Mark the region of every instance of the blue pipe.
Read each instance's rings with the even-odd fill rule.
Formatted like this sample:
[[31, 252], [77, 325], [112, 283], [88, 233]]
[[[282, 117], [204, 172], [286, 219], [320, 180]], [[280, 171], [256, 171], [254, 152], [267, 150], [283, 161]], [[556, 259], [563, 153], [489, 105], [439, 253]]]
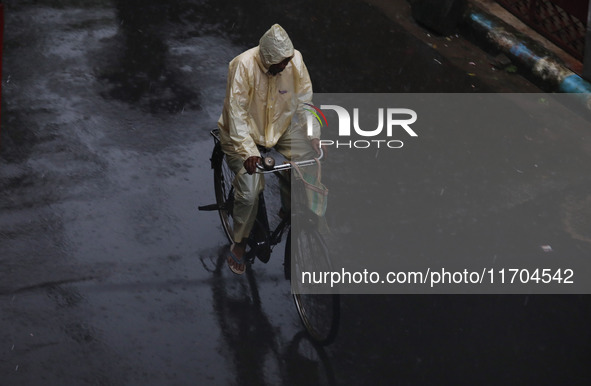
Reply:
[[587, 93], [591, 94], [591, 85], [577, 74], [566, 77], [560, 85], [560, 91], [566, 93]]
[[[485, 31], [487, 38], [497, 45], [503, 51], [517, 60], [522, 64], [530, 68], [536, 76], [543, 78], [553, 73], [552, 82], [558, 87], [558, 91], [566, 93], [580, 93], [591, 94], [591, 84], [565, 67], [564, 65], [550, 58], [535, 52], [527, 46], [527, 42], [519, 41], [515, 35], [507, 31], [510, 28], [505, 26], [501, 21], [497, 21], [482, 13], [476, 12], [471, 12], [466, 16], [469, 22], [475, 24], [478, 29]], [[586, 100], [591, 100], [590, 96], [582, 96]], [[549, 79], [542, 79], [546, 81]]]

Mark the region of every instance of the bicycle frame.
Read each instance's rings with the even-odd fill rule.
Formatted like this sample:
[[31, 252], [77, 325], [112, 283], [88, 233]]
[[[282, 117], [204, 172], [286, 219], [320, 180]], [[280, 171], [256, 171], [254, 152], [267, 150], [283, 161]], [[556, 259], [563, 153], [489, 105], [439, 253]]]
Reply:
[[[280, 242], [284, 232], [290, 225], [290, 219], [282, 219], [275, 229], [271, 232], [269, 225], [265, 201], [263, 191], [259, 196], [259, 205], [254, 227], [251, 236], [256, 235], [256, 229], [257, 225], [262, 228], [265, 237], [261, 240], [255, 237], [249, 237], [248, 245], [252, 248], [246, 255], [247, 260], [253, 263], [256, 255], [264, 262], [268, 261], [267, 253], [270, 254], [274, 246]], [[273, 173], [280, 179], [285, 177], [279, 172], [284, 172], [293, 168], [294, 164], [300, 167], [311, 166], [318, 163], [323, 156], [323, 152], [321, 148], [319, 158], [314, 159], [298, 161], [277, 165], [268, 170], [258, 163], [256, 172], [263, 175]], [[261, 149], [262, 154], [267, 154], [270, 150], [265, 148]]]
[[259, 198], [257, 217], [249, 238], [247, 240], [247, 244], [250, 248], [246, 254], [247, 261], [252, 264], [257, 256], [261, 261], [266, 262], [269, 260], [273, 247], [280, 243], [284, 232], [290, 227], [290, 218], [285, 218], [281, 219], [280, 223], [276, 226], [274, 230], [271, 230], [268, 219], [268, 217], [263, 191], [259, 194]]

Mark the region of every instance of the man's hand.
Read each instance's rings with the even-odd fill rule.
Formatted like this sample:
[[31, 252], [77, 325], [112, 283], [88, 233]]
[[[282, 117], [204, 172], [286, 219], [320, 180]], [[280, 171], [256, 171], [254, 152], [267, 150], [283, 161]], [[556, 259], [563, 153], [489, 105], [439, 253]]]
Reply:
[[261, 162], [261, 157], [256, 156], [252, 156], [250, 157], [244, 161], [244, 166], [248, 174], [251, 175], [256, 171], [256, 165]]

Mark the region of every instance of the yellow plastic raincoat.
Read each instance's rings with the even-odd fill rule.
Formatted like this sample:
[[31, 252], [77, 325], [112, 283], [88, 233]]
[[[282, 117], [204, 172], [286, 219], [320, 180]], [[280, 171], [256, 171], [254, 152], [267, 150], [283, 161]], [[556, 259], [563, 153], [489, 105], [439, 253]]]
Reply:
[[[223, 148], [226, 154], [238, 154], [245, 160], [251, 156], [259, 156], [256, 144], [268, 148], [273, 147], [289, 127], [295, 114], [298, 124], [305, 125], [304, 104], [312, 101], [312, 86], [308, 72], [300, 52], [295, 50], [285, 30], [276, 23], [261, 38], [258, 46], [246, 51], [232, 60], [229, 66], [226, 97], [222, 114], [218, 122], [222, 138]], [[269, 67], [289, 57], [294, 57], [282, 72], [274, 76], [268, 73]], [[314, 138], [319, 138], [318, 126], [315, 126]]]
[[[252, 156], [260, 156], [257, 145], [269, 148], [274, 147], [289, 159], [315, 155], [307, 140], [320, 137], [319, 125], [315, 122], [312, 136], [308, 137], [306, 124], [307, 120], [304, 103], [312, 103], [313, 94], [311, 81], [300, 52], [295, 49], [285, 30], [276, 23], [261, 38], [258, 46], [248, 50], [232, 60], [229, 65], [226, 94], [223, 110], [218, 122], [223, 150], [226, 155], [230, 166], [237, 175], [233, 183], [235, 188], [234, 225], [234, 241], [239, 242], [248, 235], [256, 217], [258, 195], [264, 186], [264, 179], [258, 174], [247, 175], [243, 167], [243, 161]], [[292, 58], [283, 71], [276, 75], [269, 74], [269, 66], [282, 62], [285, 58]]]

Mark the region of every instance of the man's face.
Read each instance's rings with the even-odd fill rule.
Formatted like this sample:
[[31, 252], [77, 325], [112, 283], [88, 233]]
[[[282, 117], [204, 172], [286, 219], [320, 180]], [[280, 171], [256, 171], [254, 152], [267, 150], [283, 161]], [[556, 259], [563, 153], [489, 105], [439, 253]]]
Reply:
[[286, 67], [292, 58], [290, 57], [285, 59], [279, 63], [271, 65], [269, 68], [269, 73], [272, 75], [276, 75], [283, 71]]

